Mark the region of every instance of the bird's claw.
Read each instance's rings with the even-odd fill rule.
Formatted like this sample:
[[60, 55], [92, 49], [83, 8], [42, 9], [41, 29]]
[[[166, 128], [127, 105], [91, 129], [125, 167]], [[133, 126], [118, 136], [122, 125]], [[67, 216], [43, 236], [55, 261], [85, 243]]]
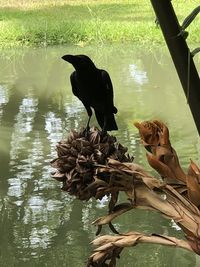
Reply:
[[102, 130], [100, 133], [101, 142], [102, 140], [103, 142], [103, 140], [107, 135], [107, 131], [103, 129]]
[[89, 137], [90, 126], [89, 128], [89, 126], [85, 126], [87, 127], [83, 130], [83, 134], [86, 139], [90, 138]]

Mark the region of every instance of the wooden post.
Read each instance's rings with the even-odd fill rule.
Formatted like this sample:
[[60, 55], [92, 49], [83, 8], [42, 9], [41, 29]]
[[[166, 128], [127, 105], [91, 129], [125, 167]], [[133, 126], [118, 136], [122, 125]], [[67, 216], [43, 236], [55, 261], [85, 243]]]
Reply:
[[194, 119], [199, 134], [200, 136], [200, 81], [198, 73], [191, 54], [185, 39], [180, 33], [181, 29], [176, 15], [170, 0], [151, 0], [151, 2], [155, 12], [161, 28], [173, 61], [176, 69], [184, 91]]

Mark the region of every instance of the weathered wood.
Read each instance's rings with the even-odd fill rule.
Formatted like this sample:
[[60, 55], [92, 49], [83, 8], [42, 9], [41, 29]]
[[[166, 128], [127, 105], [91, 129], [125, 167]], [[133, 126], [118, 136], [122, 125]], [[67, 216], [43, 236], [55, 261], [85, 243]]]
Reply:
[[197, 128], [199, 134], [200, 136], [200, 79], [189, 48], [184, 37], [181, 33], [181, 28], [171, 2], [170, 0], [151, 0], [151, 2], [157, 17], [170, 53], [176, 69], [180, 80], [189, 105]]

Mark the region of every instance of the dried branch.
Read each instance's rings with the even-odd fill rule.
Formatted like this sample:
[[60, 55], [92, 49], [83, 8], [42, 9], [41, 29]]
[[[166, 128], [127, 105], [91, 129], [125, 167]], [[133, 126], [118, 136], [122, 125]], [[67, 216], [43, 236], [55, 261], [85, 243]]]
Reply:
[[[92, 243], [98, 246], [94, 251], [88, 262], [88, 266], [116, 266], [116, 259], [124, 248], [128, 246], [134, 246], [139, 243], [147, 242], [180, 247], [193, 251], [200, 255], [200, 169], [192, 160], [186, 174], [180, 165], [176, 152], [172, 146], [169, 137], [169, 131], [164, 123], [157, 121], [146, 121], [148, 122], [134, 123], [139, 130], [142, 142], [147, 151], [147, 159], [149, 163], [160, 175], [162, 180], [157, 179], [153, 177], [139, 165], [132, 162], [134, 159], [127, 154], [127, 149], [117, 142], [116, 138], [107, 134], [102, 138], [101, 132], [94, 128], [90, 129], [89, 135], [85, 137], [84, 133], [72, 131], [67, 139], [60, 142], [57, 146], [58, 158], [52, 161], [51, 165], [58, 170], [52, 176], [63, 184], [62, 189], [82, 200], [87, 200], [93, 197], [100, 199], [106, 195], [110, 195], [110, 200], [108, 214], [102, 217], [97, 219], [93, 222], [97, 227], [97, 234], [100, 233], [103, 225], [108, 225], [114, 233], [118, 233], [112, 223], [115, 218], [132, 209], [137, 208], [147, 209], [159, 212], [166, 217], [173, 220], [180, 226], [188, 241], [179, 240], [173, 237], [154, 235], [149, 236], [139, 233], [134, 232], [113, 237], [109, 236], [105, 236], [95, 239]], [[128, 202], [122, 203], [118, 203], [118, 196], [120, 192], [125, 192], [128, 198]]]
[[133, 247], [141, 243], [149, 243], [177, 247], [192, 251], [192, 249], [187, 241], [181, 240], [176, 238], [163, 235], [158, 235], [154, 234], [150, 235], [146, 235], [142, 233], [134, 232], [129, 233], [115, 236], [105, 235], [95, 239], [92, 244], [97, 247], [94, 251], [94, 253], [89, 257], [87, 266], [115, 266], [116, 262], [116, 258], [118, 258], [122, 250], [126, 247]]

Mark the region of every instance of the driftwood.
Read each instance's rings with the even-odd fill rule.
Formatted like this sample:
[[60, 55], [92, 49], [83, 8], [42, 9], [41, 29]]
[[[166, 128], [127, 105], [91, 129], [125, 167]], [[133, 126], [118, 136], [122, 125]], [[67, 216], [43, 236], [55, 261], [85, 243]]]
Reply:
[[[169, 131], [165, 124], [159, 121], [148, 121], [135, 124], [139, 131], [142, 142], [147, 151], [147, 159], [149, 163], [160, 175], [161, 179], [154, 178], [140, 166], [132, 161], [134, 159], [127, 154], [127, 149], [117, 142], [116, 138], [109, 135], [102, 137], [101, 132], [94, 128], [91, 129], [89, 134], [86, 138], [83, 132], [71, 132], [67, 140], [62, 140], [57, 146], [58, 158], [51, 163], [57, 170], [52, 176], [63, 183], [62, 189], [82, 200], [87, 200], [93, 197], [100, 199], [106, 195], [110, 195], [110, 201], [108, 209], [108, 214], [94, 221], [94, 223], [97, 227], [97, 234], [99, 234], [103, 225], [108, 225], [113, 232], [117, 234], [116, 236], [107, 235], [99, 237], [92, 242], [95, 247], [93, 254], [89, 257], [87, 266], [116, 266], [116, 260], [119, 256], [123, 248], [136, 245], [140, 243], [153, 243], [179, 247], [193, 251], [200, 255], [200, 213], [199, 209], [200, 203], [200, 169], [192, 160], [187, 173], [184, 172], [179, 163], [178, 157], [169, 140]], [[166, 217], [175, 221], [185, 234], [187, 240], [179, 240], [174, 237], [165, 236], [153, 234], [148, 236], [142, 233], [132, 232], [124, 234], [119, 234], [114, 227], [111, 221], [129, 210], [139, 208], [157, 211]], [[118, 203], [118, 195], [121, 191], [125, 192], [128, 198], [127, 203]]]

